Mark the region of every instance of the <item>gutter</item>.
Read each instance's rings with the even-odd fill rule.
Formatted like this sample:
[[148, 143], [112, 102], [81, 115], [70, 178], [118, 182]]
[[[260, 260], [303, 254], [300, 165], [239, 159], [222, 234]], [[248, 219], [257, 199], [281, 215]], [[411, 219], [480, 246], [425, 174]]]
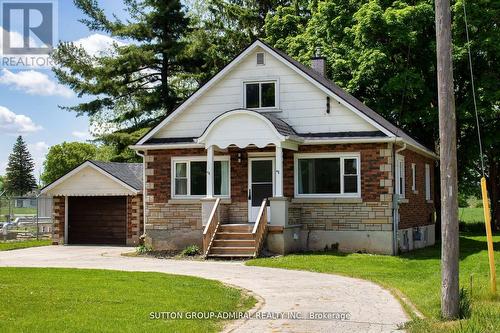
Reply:
[[146, 169], [145, 154], [138, 151], [134, 152], [139, 156], [142, 157], [143, 161], [142, 165], [143, 165], [143, 215], [143, 232], [141, 236], [146, 234], [146, 224], [147, 220], [146, 207], [146, 200], [147, 196], [146, 187]]
[[[393, 229], [393, 255], [398, 255], [398, 241], [399, 219], [399, 196], [396, 192], [396, 155], [403, 150], [407, 149], [407, 144], [403, 142], [403, 147], [396, 150], [392, 149], [393, 153], [392, 159], [393, 159], [392, 167], [393, 181], [392, 211]], [[394, 140], [394, 146], [397, 142], [397, 140]]]
[[[138, 145], [130, 145], [129, 148], [136, 151], [141, 150], [145, 151], [143, 150], [173, 149], [177, 149], [198, 148], [205, 148], [205, 146], [201, 144], [195, 143], [183, 143], [181, 144], [160, 144]], [[142, 156], [144, 155], [140, 155], [138, 156]]]

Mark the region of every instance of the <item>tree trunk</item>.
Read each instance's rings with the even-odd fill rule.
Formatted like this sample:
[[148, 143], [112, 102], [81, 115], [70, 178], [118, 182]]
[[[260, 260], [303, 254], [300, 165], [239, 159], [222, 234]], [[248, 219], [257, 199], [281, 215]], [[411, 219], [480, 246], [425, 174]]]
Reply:
[[456, 141], [456, 117], [455, 110], [451, 42], [451, 17], [449, 0], [435, 0], [436, 14], [437, 60], [437, 69], [439, 116], [440, 152], [441, 203], [442, 207], [441, 217], [442, 229], [442, 282], [441, 311], [443, 319], [456, 319], [459, 314], [459, 246], [458, 223], [458, 195]]

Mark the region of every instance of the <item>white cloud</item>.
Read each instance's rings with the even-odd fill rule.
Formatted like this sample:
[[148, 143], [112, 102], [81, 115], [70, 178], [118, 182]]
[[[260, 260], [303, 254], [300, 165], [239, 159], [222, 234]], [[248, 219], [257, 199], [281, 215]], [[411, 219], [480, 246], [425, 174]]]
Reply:
[[[24, 38], [23, 37], [21, 34], [15, 31], [11, 31], [10, 34], [10, 41], [11, 39], [10, 45], [23, 45]], [[3, 53], [3, 39], [4, 30], [1, 26], [0, 28], [0, 35], [2, 38], [0, 38], [0, 55], [4, 54]]]
[[74, 40], [74, 44], [80, 46], [84, 48], [86, 52], [93, 56], [98, 56], [102, 54], [107, 54], [113, 52], [113, 45], [115, 44], [119, 46], [123, 46], [127, 44], [105, 35], [99, 34], [93, 34], [89, 36], [75, 41]]
[[16, 114], [5, 107], [0, 106], [0, 132], [10, 134], [23, 134], [28, 133], [35, 132], [42, 129], [42, 127], [35, 124], [31, 118], [24, 115]]
[[45, 142], [44, 141], [40, 141], [33, 144], [28, 144], [28, 148], [33, 159], [35, 164], [35, 167], [34, 172], [36, 177], [38, 178], [39, 174], [43, 171], [43, 163], [45, 159], [47, 153], [49, 149], [49, 145]]
[[0, 84], [8, 85], [18, 90], [23, 91], [31, 95], [58, 96], [69, 98], [73, 96], [73, 92], [68, 88], [55, 82], [47, 75], [38, 71], [30, 70], [20, 71], [16, 73], [10, 71], [4, 68], [0, 73]]
[[82, 140], [90, 140], [94, 138], [92, 134], [91, 134], [87, 131], [73, 131], [72, 134], [75, 138]]

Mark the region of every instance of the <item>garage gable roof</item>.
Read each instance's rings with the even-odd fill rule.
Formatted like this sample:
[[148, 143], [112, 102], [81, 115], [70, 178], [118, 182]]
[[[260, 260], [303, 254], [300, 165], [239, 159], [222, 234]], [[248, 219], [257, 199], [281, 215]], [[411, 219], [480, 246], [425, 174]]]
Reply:
[[89, 160], [84, 162], [63, 176], [41, 189], [41, 193], [45, 194], [54, 188], [80, 172], [82, 170], [90, 167], [127, 189], [135, 193], [138, 193], [142, 191], [143, 183], [143, 167], [141, 163], [121, 163], [113, 162], [91, 161]]
[[142, 190], [143, 184], [143, 167], [142, 163], [123, 163], [111, 162], [93, 161], [89, 161], [106, 172], [137, 190]]

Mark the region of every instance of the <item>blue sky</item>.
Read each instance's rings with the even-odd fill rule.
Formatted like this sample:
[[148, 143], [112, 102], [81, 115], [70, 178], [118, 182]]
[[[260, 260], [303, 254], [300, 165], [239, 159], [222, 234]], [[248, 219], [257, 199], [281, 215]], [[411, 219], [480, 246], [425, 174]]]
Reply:
[[[0, 175], [4, 174], [9, 154], [18, 135], [23, 135], [36, 162], [36, 177], [41, 170], [43, 159], [49, 147], [64, 141], [84, 141], [89, 139], [89, 122], [87, 117], [77, 117], [75, 113], [62, 110], [57, 105], [70, 106], [78, 103], [78, 99], [68, 88], [58, 84], [50, 69], [44, 68], [28, 68], [2, 67], [0, 62]], [[86, 26], [77, 21], [84, 16], [73, 4], [71, 0], [58, 0], [58, 38], [62, 41], [79, 41], [88, 50], [99, 50], [112, 40], [101, 32], [89, 31]], [[121, 17], [125, 17], [122, 1], [118, 0], [100, 0], [101, 7], [110, 15], [115, 14]], [[0, 4], [5, 0], [0, 0]]]

